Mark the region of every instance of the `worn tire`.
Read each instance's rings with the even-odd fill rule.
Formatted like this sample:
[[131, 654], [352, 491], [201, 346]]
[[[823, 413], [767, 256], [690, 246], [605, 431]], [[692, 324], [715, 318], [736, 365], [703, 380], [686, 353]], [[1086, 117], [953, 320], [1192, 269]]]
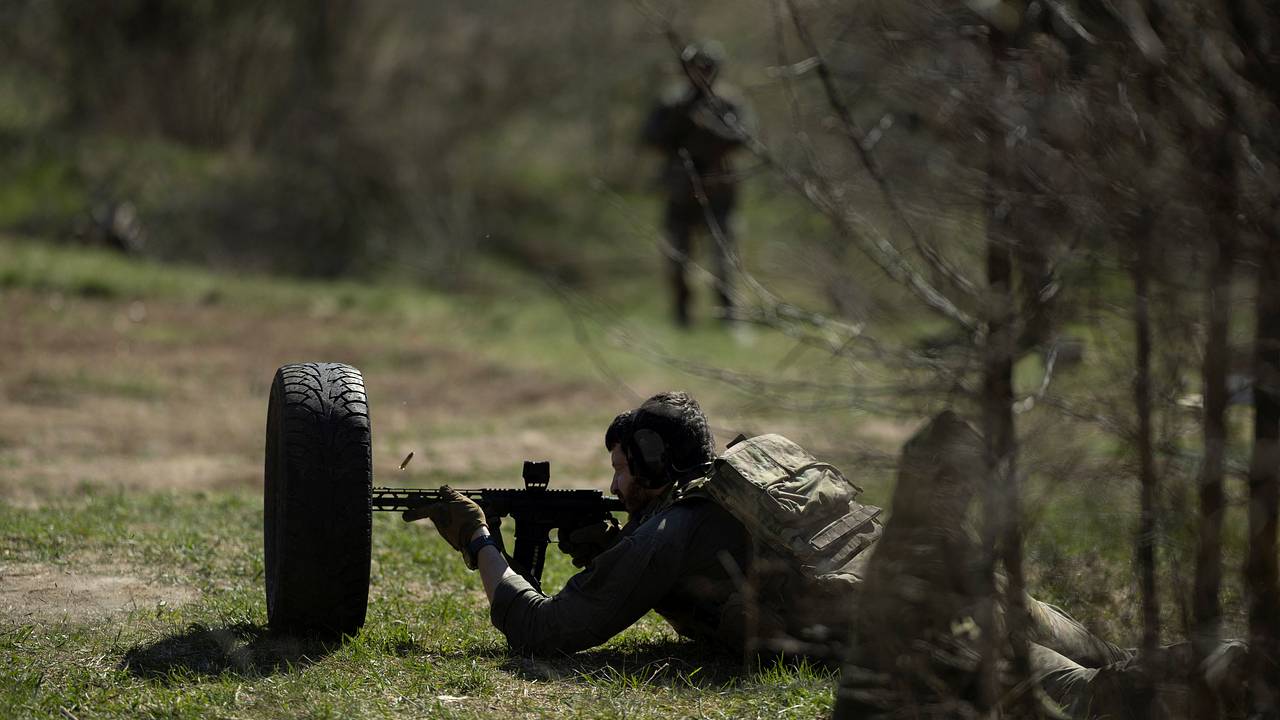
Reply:
[[369, 408], [361, 373], [351, 366], [333, 363], [307, 363], [282, 366], [276, 373], [271, 389], [267, 420], [264, 483], [264, 556], [268, 625], [274, 630], [294, 633], [355, 634], [365, 621], [370, 573], [372, 523], [371, 510], [372, 464]]

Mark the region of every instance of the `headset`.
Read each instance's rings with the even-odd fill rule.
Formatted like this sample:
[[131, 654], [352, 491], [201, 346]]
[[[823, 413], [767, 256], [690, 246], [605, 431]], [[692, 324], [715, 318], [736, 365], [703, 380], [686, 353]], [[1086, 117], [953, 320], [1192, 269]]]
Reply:
[[627, 453], [628, 463], [633, 477], [639, 486], [651, 489], [660, 488], [675, 482], [683, 482], [704, 472], [710, 467], [711, 463], [698, 464], [687, 468], [676, 467], [668, 458], [665, 443], [660, 434], [648, 428], [641, 428], [632, 433]]
[[656, 431], [646, 428], [633, 431], [628, 452], [628, 459], [633, 477], [640, 486], [650, 489], [664, 486], [670, 483], [673, 479], [667, 457], [665, 442]]

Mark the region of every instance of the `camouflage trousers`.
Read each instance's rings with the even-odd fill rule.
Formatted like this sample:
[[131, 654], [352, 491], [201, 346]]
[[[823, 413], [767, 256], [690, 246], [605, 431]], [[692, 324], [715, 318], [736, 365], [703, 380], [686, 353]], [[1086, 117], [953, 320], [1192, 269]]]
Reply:
[[[1028, 624], [1028, 658], [1033, 678], [1048, 695], [1072, 717], [1089, 717], [1094, 710], [1113, 703], [1113, 690], [1117, 689], [1115, 672], [1130, 665], [1136, 655], [1133, 651], [1122, 649], [1092, 634], [1081, 624], [1060, 608], [1028, 598], [1027, 608]], [[1135, 683], [1120, 683], [1127, 686]]]
[[1228, 640], [1219, 644], [1201, 668], [1193, 663], [1190, 642], [1161, 647], [1154, 656], [1142, 657], [1130, 650], [1127, 657], [1098, 667], [1086, 667], [1051, 649], [1033, 643], [1029, 646], [1032, 675], [1046, 693], [1073, 718], [1135, 718], [1148, 717], [1145, 705], [1149, 702], [1152, 709], [1149, 717], [1170, 718], [1192, 718], [1189, 685], [1194, 674], [1202, 676], [1226, 718], [1245, 717], [1245, 679], [1247, 647], [1241, 640]]

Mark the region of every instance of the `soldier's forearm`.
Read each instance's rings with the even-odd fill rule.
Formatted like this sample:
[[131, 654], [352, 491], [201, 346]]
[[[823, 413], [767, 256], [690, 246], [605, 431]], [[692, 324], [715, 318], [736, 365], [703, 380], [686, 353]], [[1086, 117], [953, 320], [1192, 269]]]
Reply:
[[[492, 605], [496, 589], [499, 583], [508, 576], [517, 574], [511, 568], [502, 553], [495, 546], [484, 546], [479, 552], [476, 559], [477, 565], [488, 602]], [[489, 533], [487, 527], [481, 527], [472, 534], [472, 541]]]

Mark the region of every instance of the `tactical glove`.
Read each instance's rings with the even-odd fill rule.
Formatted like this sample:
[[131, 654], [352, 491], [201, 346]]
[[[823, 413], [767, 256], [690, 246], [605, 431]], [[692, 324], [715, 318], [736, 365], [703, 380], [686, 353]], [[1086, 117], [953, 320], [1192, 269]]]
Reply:
[[563, 534], [559, 541], [559, 549], [570, 556], [575, 567], [584, 568], [597, 556], [617, 543], [620, 535], [620, 529], [617, 521], [611, 518], [586, 525]]
[[407, 523], [426, 517], [431, 520], [440, 534], [452, 547], [465, 555], [470, 540], [475, 531], [486, 524], [485, 516], [481, 508], [472, 500], [446, 485], [441, 487], [441, 499], [423, 504], [405, 511], [402, 516]]

